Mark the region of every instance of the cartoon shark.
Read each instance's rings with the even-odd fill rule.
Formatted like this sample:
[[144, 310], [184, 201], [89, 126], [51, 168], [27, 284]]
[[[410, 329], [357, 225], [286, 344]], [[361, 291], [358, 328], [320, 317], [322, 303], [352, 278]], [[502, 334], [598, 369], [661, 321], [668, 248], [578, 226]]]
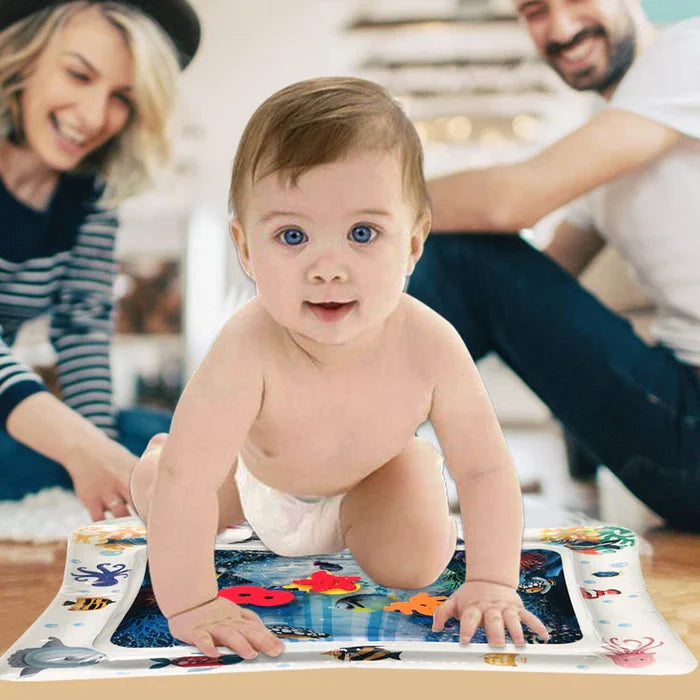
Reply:
[[14, 668], [22, 668], [20, 677], [34, 675], [45, 669], [73, 668], [96, 664], [104, 660], [106, 655], [93, 649], [82, 647], [66, 647], [57, 637], [49, 637], [49, 641], [41, 647], [24, 649], [16, 651], [8, 660], [9, 665]]

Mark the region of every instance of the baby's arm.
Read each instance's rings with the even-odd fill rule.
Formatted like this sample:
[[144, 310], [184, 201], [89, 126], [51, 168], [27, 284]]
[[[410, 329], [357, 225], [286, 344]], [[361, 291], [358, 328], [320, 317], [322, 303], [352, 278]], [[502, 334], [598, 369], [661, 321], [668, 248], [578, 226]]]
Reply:
[[268, 653], [280, 653], [282, 645], [253, 613], [216, 596], [218, 591], [213, 559], [213, 547], [218, 521], [217, 490], [230, 471], [247, 434], [260, 409], [263, 392], [263, 379], [259, 355], [235, 316], [223, 329], [186, 387], [175, 411], [170, 433], [162, 452], [148, 517], [149, 563], [154, 592], [161, 610], [170, 622], [171, 632], [181, 640], [197, 646], [205, 655], [218, 656], [215, 646], [217, 641], [246, 657], [253, 657], [258, 649]]
[[461, 620], [461, 640], [468, 643], [482, 619], [490, 645], [501, 646], [505, 643], [504, 622], [516, 645], [525, 643], [519, 620], [524, 621], [543, 637], [548, 634], [540, 621], [524, 609], [517, 592], [523, 523], [522, 500], [517, 474], [493, 409], [475, 365], [461, 339], [452, 326], [445, 322], [438, 329], [439, 341], [432, 346], [438, 350], [432, 360], [441, 369], [434, 389], [430, 417], [445, 455], [447, 467], [456, 481], [461, 510], [467, 559], [466, 583], [436, 612], [433, 628], [439, 630], [451, 615]]

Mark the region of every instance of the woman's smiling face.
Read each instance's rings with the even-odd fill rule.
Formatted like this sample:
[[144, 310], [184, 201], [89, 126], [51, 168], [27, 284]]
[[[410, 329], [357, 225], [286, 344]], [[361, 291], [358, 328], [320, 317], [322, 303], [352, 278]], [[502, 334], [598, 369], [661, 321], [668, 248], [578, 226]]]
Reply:
[[71, 171], [89, 154], [117, 135], [125, 126], [132, 115], [133, 105], [131, 96], [133, 75], [132, 56], [121, 32], [95, 9], [86, 9], [69, 18], [50, 40], [26, 79], [21, 101], [24, 134], [29, 148], [37, 154], [48, 168], [57, 171]]

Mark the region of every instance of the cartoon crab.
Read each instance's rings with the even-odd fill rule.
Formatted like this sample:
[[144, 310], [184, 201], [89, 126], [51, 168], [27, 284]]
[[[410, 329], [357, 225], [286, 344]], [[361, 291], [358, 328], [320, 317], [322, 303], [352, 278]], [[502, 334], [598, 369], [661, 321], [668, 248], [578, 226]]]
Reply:
[[636, 648], [629, 648], [618, 643], [617, 638], [611, 638], [602, 645], [605, 650], [613, 653], [605, 655], [609, 658], [617, 665], [626, 668], [641, 668], [653, 664], [656, 660], [653, 653], [646, 651], [663, 645], [662, 641], [655, 643], [654, 639], [650, 637], [643, 637], [646, 642], [633, 639], [626, 639], [622, 642], [626, 645], [632, 643], [637, 644]]

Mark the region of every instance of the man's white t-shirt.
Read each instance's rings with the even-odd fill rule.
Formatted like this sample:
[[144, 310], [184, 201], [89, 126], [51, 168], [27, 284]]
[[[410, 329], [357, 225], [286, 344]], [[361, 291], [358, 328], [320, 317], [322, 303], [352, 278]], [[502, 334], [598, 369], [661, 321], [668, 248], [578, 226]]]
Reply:
[[686, 137], [667, 153], [645, 165], [589, 192], [574, 203], [566, 217], [569, 222], [583, 230], [594, 229], [628, 261], [658, 312], [650, 331], [657, 340], [672, 349], [679, 360], [700, 367], [700, 16], [661, 30], [652, 45], [636, 60], [619, 85], [608, 107], [636, 113], [676, 130]]

